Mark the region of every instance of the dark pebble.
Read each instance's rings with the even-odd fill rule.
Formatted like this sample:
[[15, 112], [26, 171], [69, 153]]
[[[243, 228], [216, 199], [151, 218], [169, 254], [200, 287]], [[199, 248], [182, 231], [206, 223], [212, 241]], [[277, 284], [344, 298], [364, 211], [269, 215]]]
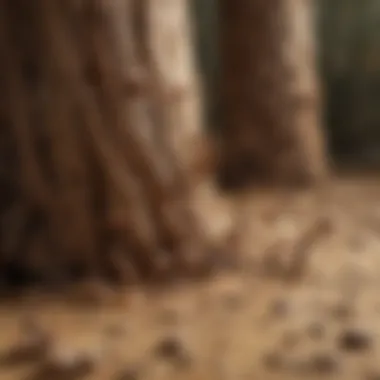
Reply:
[[157, 356], [164, 358], [170, 358], [175, 357], [182, 353], [183, 349], [182, 342], [181, 344], [180, 340], [174, 337], [167, 337], [160, 341], [156, 347], [155, 353], [156, 351]]
[[157, 357], [166, 360], [170, 361], [182, 367], [189, 366], [191, 361], [190, 356], [188, 352], [185, 348], [183, 344], [178, 338], [174, 337], [167, 337], [160, 341], [155, 348], [154, 352]]
[[338, 336], [337, 341], [338, 348], [343, 351], [356, 352], [369, 350], [373, 345], [373, 339], [367, 332], [356, 329], [350, 329], [348, 330], [343, 330], [341, 334]]
[[342, 303], [334, 306], [331, 311], [331, 316], [338, 321], [342, 322], [347, 320], [353, 315], [353, 311], [351, 307], [349, 305]]

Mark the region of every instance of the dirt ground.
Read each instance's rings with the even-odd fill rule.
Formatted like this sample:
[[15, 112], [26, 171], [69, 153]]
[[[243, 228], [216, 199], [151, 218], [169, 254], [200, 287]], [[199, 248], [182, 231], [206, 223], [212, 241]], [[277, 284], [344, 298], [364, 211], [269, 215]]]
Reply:
[[[380, 179], [362, 177], [336, 180], [325, 189], [297, 192], [275, 192], [264, 189], [242, 196], [230, 203], [241, 224], [240, 233], [235, 238], [243, 255], [240, 263], [233, 273], [216, 275], [213, 279], [195, 284], [182, 284], [171, 290], [133, 289], [108, 297], [106, 288], [102, 290], [109, 303], [105, 306], [79, 292], [73, 297], [62, 299], [32, 294], [23, 300], [4, 302], [0, 308], [0, 380], [85, 379], [95, 380], [180, 379], [200, 380], [297, 379], [315, 378], [380, 380], [380, 254]], [[218, 207], [214, 205], [214, 221], [210, 220], [209, 228], [215, 227], [222, 234], [227, 223]]]

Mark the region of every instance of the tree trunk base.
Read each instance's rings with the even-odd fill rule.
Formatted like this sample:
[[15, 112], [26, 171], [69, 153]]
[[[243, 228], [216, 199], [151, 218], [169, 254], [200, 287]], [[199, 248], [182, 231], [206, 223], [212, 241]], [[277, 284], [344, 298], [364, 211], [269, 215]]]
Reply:
[[[190, 167], [180, 153], [179, 139], [175, 139], [170, 117], [175, 111], [176, 94], [167, 93], [165, 84], [157, 82], [157, 68], [150, 52], [148, 36], [143, 33], [146, 20], [158, 21], [153, 2], [147, 9], [137, 2], [123, 0], [112, 2], [100, 0], [90, 2], [37, 0], [33, 2], [16, 2], [8, 0], [0, 5], [0, 48], [2, 71], [0, 94], [6, 105], [0, 112], [4, 142], [0, 147], [0, 155], [7, 160], [1, 173], [2, 193], [0, 216], [2, 224], [0, 232], [0, 275], [5, 285], [29, 285], [33, 283], [57, 283], [74, 282], [82, 278], [97, 278], [117, 283], [166, 280], [207, 274], [210, 270], [212, 249], [208, 238], [203, 232], [190, 204], [193, 190]], [[196, 112], [196, 107], [183, 107], [181, 115], [188, 116], [190, 109]]]

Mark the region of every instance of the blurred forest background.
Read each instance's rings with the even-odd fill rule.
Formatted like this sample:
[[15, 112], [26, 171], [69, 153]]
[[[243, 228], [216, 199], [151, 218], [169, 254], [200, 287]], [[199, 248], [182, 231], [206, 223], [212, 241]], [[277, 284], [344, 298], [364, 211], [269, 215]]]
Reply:
[[[325, 131], [328, 137], [329, 150], [336, 163], [375, 166], [380, 165], [380, 3], [376, 0], [365, 0], [361, 1], [351, 0], [316, 0], [315, 5], [315, 28], [318, 45], [318, 66], [321, 83]], [[211, 125], [216, 132], [220, 127], [220, 116], [218, 78], [221, 63], [219, 58], [218, 43], [218, 0], [195, 0], [193, 9], [197, 25], [198, 56], [205, 86], [207, 113]]]

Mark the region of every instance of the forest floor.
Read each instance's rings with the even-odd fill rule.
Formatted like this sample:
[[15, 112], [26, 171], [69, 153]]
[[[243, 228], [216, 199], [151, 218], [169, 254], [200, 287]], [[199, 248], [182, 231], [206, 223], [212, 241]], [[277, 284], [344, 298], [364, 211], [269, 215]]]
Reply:
[[[241, 264], [233, 273], [216, 275], [213, 279], [195, 284], [183, 284], [171, 289], [162, 290], [130, 289], [105, 306], [95, 303], [85, 305], [79, 294], [66, 300], [32, 294], [24, 300], [3, 303], [0, 310], [0, 380], [38, 380], [86, 378], [95, 380], [180, 379], [198, 380], [298, 379], [315, 378], [380, 380], [380, 190], [380, 179], [363, 178], [337, 179], [325, 189], [295, 193], [263, 190], [242, 196], [232, 201], [234, 210], [242, 221], [240, 234], [237, 238], [239, 249], [244, 253]], [[45, 335], [54, 339], [55, 344], [50, 353], [61, 365], [48, 364], [39, 360], [44, 344]], [[222, 231], [224, 225], [220, 215], [209, 223]], [[73, 370], [63, 372], [64, 363]], [[30, 349], [20, 349], [28, 343]]]

